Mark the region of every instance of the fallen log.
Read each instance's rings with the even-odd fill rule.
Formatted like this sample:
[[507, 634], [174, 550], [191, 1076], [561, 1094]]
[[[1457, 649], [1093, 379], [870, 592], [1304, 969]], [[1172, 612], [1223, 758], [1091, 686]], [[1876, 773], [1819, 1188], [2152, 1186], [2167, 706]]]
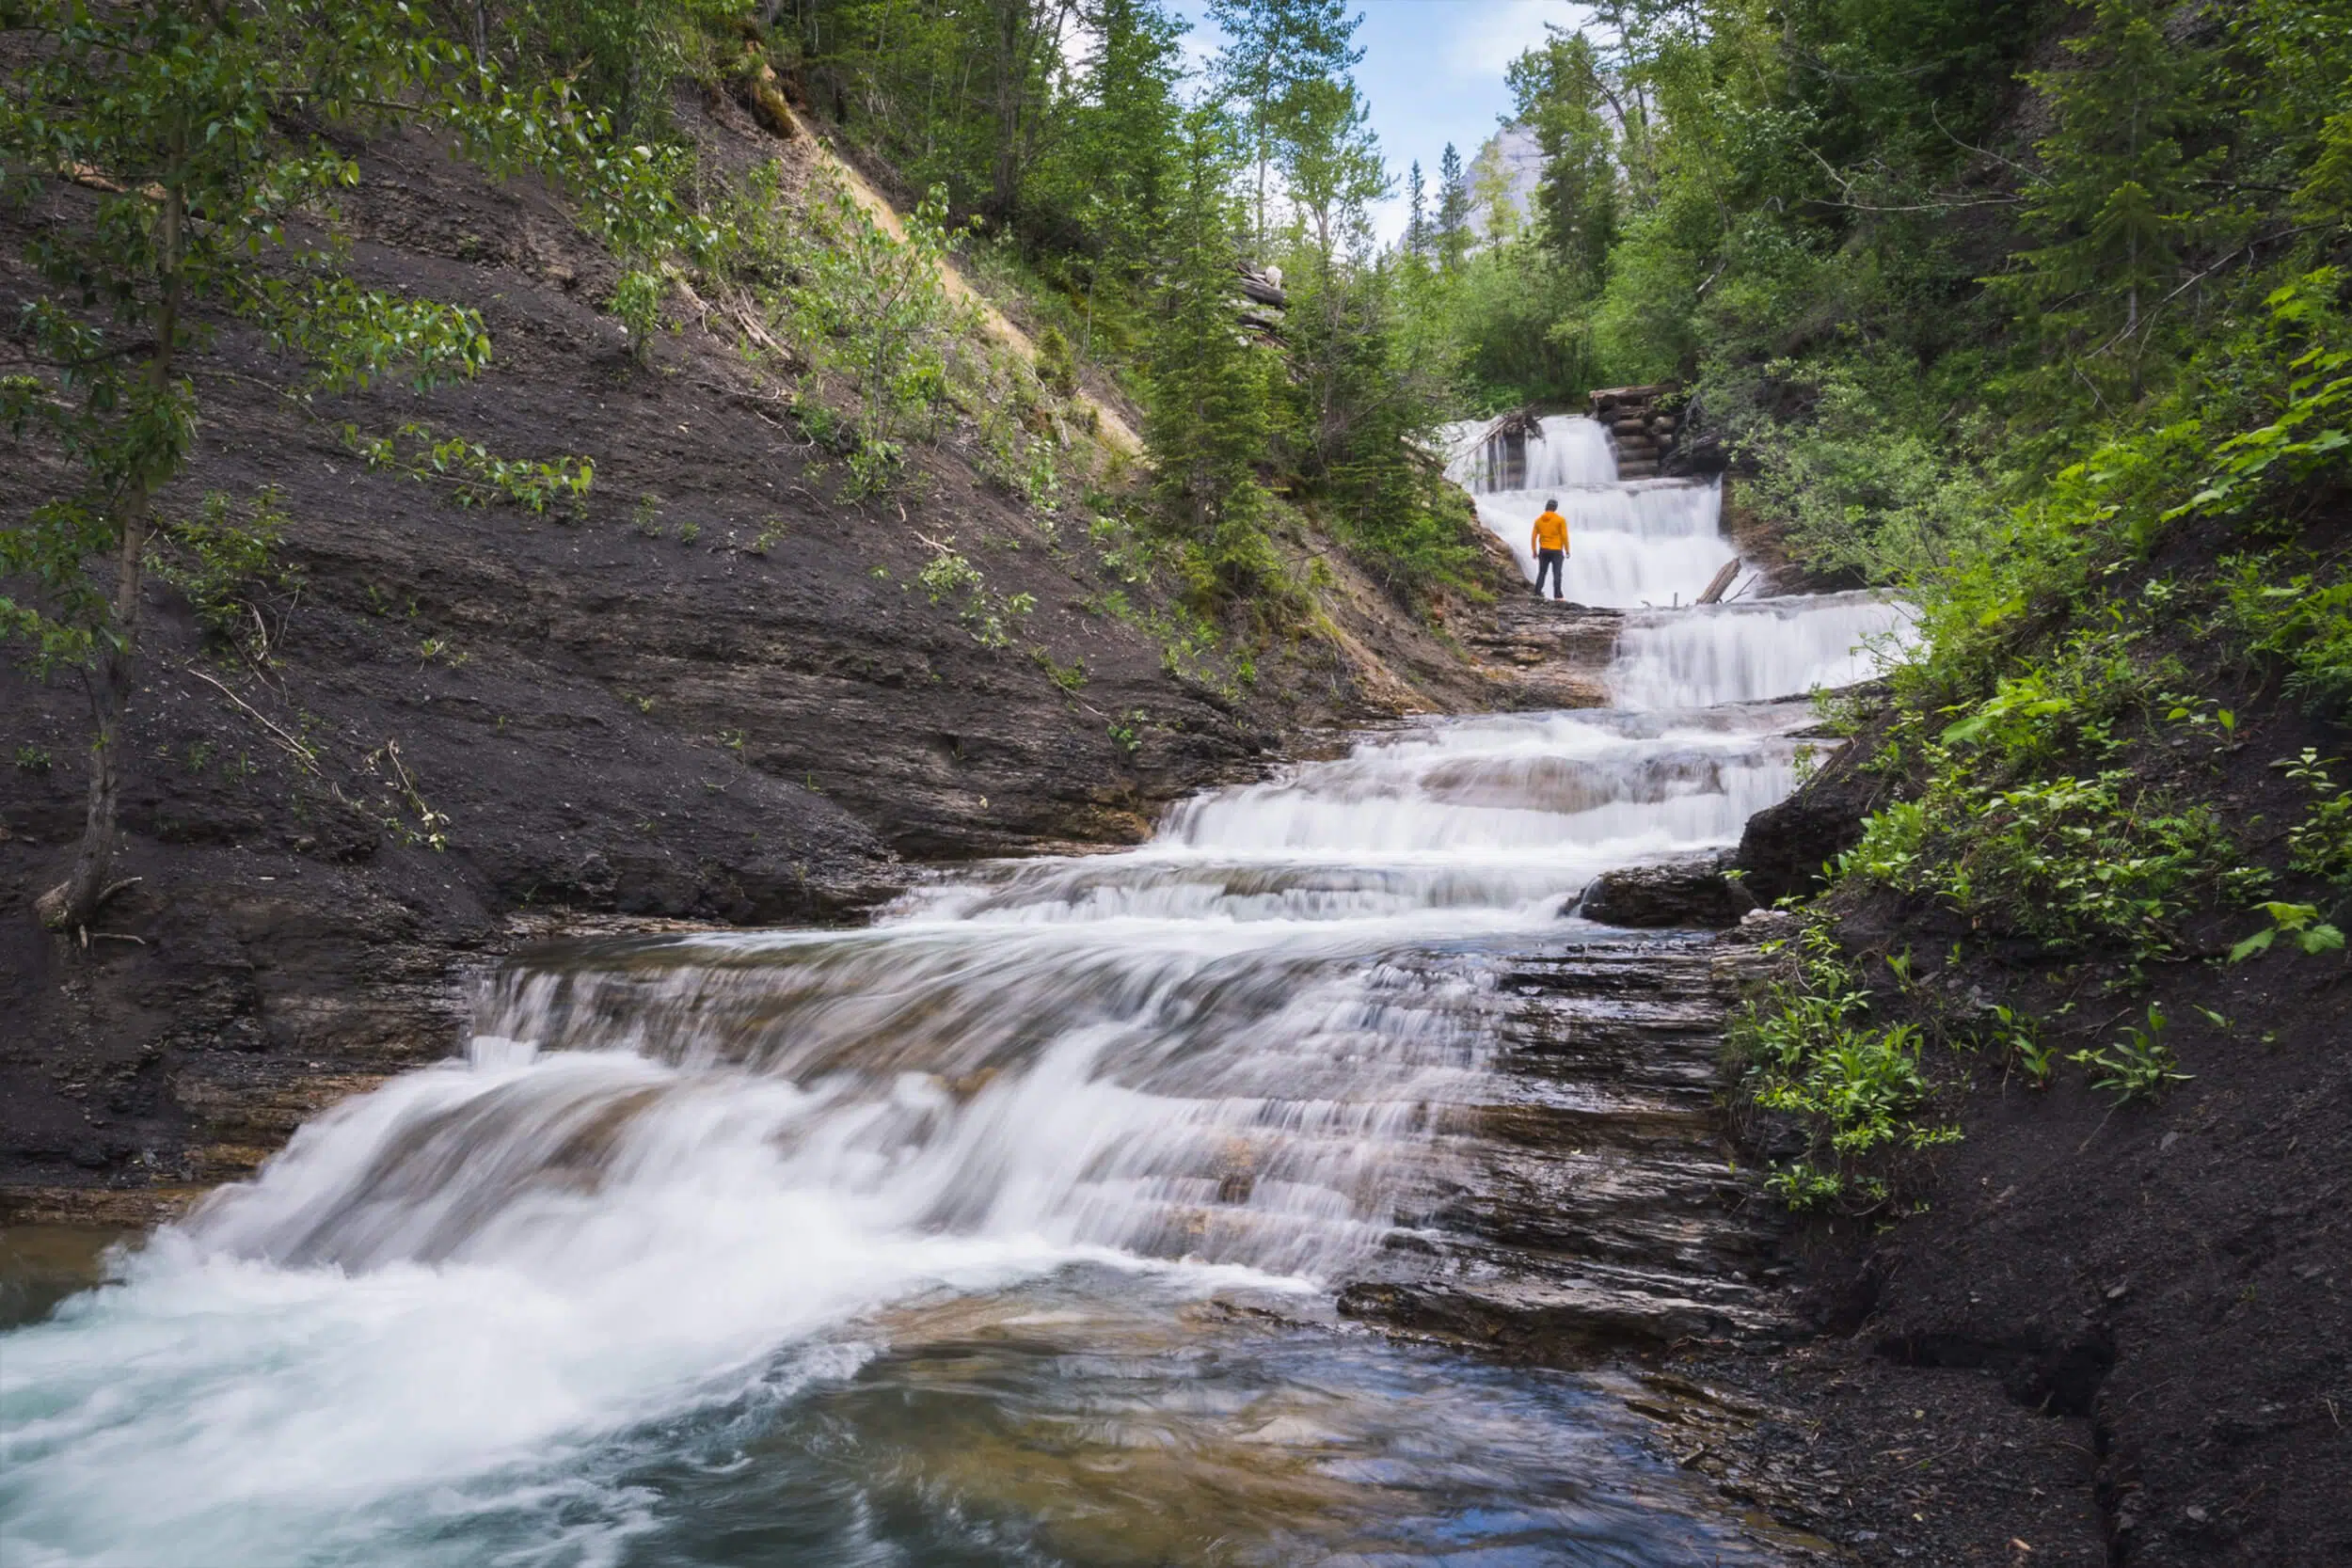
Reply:
[[1693, 602], [1695, 606], [1716, 604], [1737, 578], [1740, 569], [1740, 562], [1736, 558], [1724, 563], [1701, 594]]

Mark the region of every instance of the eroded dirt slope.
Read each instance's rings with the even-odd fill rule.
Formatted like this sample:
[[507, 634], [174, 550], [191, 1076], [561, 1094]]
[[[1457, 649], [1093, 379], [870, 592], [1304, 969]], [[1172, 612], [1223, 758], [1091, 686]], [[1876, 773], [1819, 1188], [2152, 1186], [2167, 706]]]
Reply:
[[[1408, 707], [1478, 703], [1486, 679], [1375, 594], [1335, 597], [1345, 637], [1308, 637], [1260, 658], [1255, 685], [1202, 677], [1108, 595], [1149, 607], [1070, 523], [1049, 530], [946, 450], [907, 496], [843, 502], [835, 464], [787, 418], [777, 377], [739, 354], [734, 325], [684, 293], [649, 370], [598, 307], [616, 271], [544, 191], [490, 184], [423, 142], [396, 140], [361, 150], [367, 175], [345, 214], [359, 278], [478, 308], [496, 342], [491, 372], [463, 388], [306, 401], [290, 394], [297, 371], [230, 322], [192, 372], [204, 404], [198, 459], [164, 509], [184, 516], [206, 492], [278, 493], [290, 581], [258, 599], [243, 647], [206, 633], [183, 595], [153, 586], [123, 810], [126, 879], [87, 948], [36, 931], [29, 902], [60, 874], [79, 825], [85, 714], [78, 689], [0, 671], [0, 1185], [14, 1214], [145, 1211], [152, 1194], [245, 1171], [310, 1108], [455, 1045], [468, 972], [516, 939], [522, 920], [595, 914], [762, 923], [844, 918], [898, 883], [905, 861], [1136, 837], [1170, 796], [1260, 767], [1287, 736]], [[412, 421], [509, 459], [592, 458], [596, 481], [580, 515], [460, 506], [450, 485], [368, 468], [342, 432], [389, 436]], [[982, 569], [992, 594], [1035, 598], [1017, 647], [993, 651], [915, 579], [945, 540]], [[768, 138], [729, 103], [680, 105], [719, 166], [810, 151]], [[28, 288], [21, 230], [0, 233], [0, 317], [12, 319]], [[62, 483], [27, 448], [6, 449], [0, 469], [21, 496]], [[50, 216], [85, 198], [61, 182]]]

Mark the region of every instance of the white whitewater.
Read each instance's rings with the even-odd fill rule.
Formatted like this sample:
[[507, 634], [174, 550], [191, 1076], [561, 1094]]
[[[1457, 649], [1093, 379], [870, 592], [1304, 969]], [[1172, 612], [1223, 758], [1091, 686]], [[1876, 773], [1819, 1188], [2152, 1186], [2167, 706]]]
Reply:
[[[1733, 843], [1747, 816], [1789, 791], [1805, 703], [1762, 703], [1868, 673], [1867, 639], [1900, 632], [1898, 612], [1863, 595], [1634, 617], [1613, 673], [1619, 709], [1419, 722], [1266, 782], [1196, 798], [1136, 849], [958, 871], [907, 897], [867, 931], [715, 934], [583, 947], [513, 964], [484, 989], [468, 1053], [320, 1117], [254, 1182], [226, 1190], [121, 1265], [122, 1279], [0, 1339], [0, 1555], [10, 1568], [196, 1565], [933, 1563], [1422, 1560], [1490, 1540], [1553, 1562], [1675, 1563], [1724, 1547], [1605, 1441], [1607, 1417], [1572, 1392], [1366, 1345], [1274, 1337], [1192, 1306], [1218, 1292], [1282, 1296], [1303, 1313], [1398, 1231], [1425, 1225], [1457, 1163], [1443, 1110], [1478, 1099], [1505, 958], [1593, 928], [1562, 912], [1598, 870]], [[1578, 492], [1579, 557], [1613, 535], [1628, 584], [1680, 583], [1728, 558], [1700, 488], [1592, 483]], [[1200, 1521], [1271, 1474], [1296, 1473], [1295, 1500]], [[1054, 1511], [1117, 1471], [1099, 1536]], [[1565, 431], [1560, 476], [1597, 472], [1586, 433]], [[950, 1351], [980, 1370], [929, 1373]], [[1224, 1544], [1168, 1534], [1189, 1518]]]
[[1612, 437], [1597, 420], [1578, 416], [1548, 416], [1524, 445], [1524, 474], [1516, 474], [1506, 443], [1483, 439], [1489, 425], [1480, 420], [1447, 427], [1448, 473], [1471, 493], [1482, 523], [1510, 549], [1531, 584], [1536, 569], [1530, 541], [1531, 526], [1547, 500], [1556, 499], [1570, 530], [1570, 555], [1565, 574], [1566, 599], [1597, 608], [1670, 607], [1692, 604], [1736, 552], [1719, 531], [1721, 488], [1712, 481], [1659, 479], [1620, 482]]
[[1629, 614], [1620, 637], [1610, 683], [1617, 703], [1627, 708], [1671, 709], [1757, 701], [1844, 687], [1867, 679], [1909, 641], [1914, 623], [1907, 608], [1867, 592], [1747, 600], [1694, 610], [1640, 611]]

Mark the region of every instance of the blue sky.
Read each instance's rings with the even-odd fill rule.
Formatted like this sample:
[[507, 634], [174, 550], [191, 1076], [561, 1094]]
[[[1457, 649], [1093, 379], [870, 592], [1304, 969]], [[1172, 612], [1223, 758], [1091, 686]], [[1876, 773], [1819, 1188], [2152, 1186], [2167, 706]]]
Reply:
[[[1383, 241], [1398, 238], [1405, 226], [1404, 181], [1409, 163], [1418, 158], [1433, 184], [1441, 148], [1452, 140], [1467, 165], [1512, 104], [1504, 71], [1517, 54], [1542, 41], [1547, 22], [1568, 26], [1589, 25], [1589, 11], [1569, 0], [1356, 0], [1363, 21], [1357, 36], [1366, 54], [1357, 71], [1382, 149], [1398, 182], [1398, 196], [1375, 215]], [[1194, 24], [1186, 44], [1197, 60], [1205, 61], [1218, 41], [1201, 0], [1169, 0], [1169, 8]]]

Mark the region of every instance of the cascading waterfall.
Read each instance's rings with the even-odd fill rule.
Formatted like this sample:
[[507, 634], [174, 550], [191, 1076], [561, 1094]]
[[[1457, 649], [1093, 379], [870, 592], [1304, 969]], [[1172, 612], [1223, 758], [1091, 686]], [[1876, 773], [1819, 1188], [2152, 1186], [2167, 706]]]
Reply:
[[[1266, 1322], [1248, 1303], [1311, 1322], [1348, 1272], [1431, 1219], [1465, 1163], [1451, 1108], [1478, 1102], [1506, 958], [1567, 934], [1608, 936], [1563, 912], [1600, 869], [1720, 846], [1792, 786], [1804, 702], [1762, 702], [1868, 673], [1865, 639], [1901, 634], [1900, 613], [1864, 595], [1634, 616], [1613, 670], [1617, 709], [1423, 721], [1269, 781], [1191, 800], [1136, 849], [962, 869], [914, 891], [867, 930], [708, 934], [562, 946], [514, 962], [484, 987], [466, 1056], [399, 1079], [315, 1120], [269, 1166], [119, 1262], [120, 1280], [0, 1339], [0, 1538], [9, 1565], [1118, 1563], [1416, 1560], [1492, 1550], [1510, 1561], [1677, 1563], [1740, 1553], [1670, 1476], [1638, 1456], [1584, 1386]], [[1573, 492], [1579, 552], [1642, 596], [1699, 584], [1727, 557], [1706, 486], [1608, 484], [1586, 421], [1565, 421], [1539, 479]], [[1497, 517], [1534, 492], [1480, 498]]]
[[1447, 472], [1472, 494], [1481, 522], [1510, 549], [1531, 584], [1536, 571], [1530, 540], [1531, 525], [1548, 499], [1556, 499], [1571, 531], [1565, 596], [1576, 602], [1600, 608], [1690, 605], [1736, 552], [1719, 531], [1721, 489], [1715, 482], [1669, 479], [1620, 481], [1611, 438], [1598, 421], [1577, 416], [1548, 416], [1524, 442], [1524, 477], [1511, 459], [1519, 444], [1486, 439], [1487, 424], [1482, 420], [1449, 426], [1442, 438], [1451, 456]]
[[1866, 592], [1743, 601], [1694, 610], [1637, 612], [1627, 617], [1611, 673], [1612, 691], [1621, 706], [1665, 710], [1750, 702], [1848, 686], [1870, 677], [1885, 657], [1908, 644], [1914, 625], [1906, 607]]

